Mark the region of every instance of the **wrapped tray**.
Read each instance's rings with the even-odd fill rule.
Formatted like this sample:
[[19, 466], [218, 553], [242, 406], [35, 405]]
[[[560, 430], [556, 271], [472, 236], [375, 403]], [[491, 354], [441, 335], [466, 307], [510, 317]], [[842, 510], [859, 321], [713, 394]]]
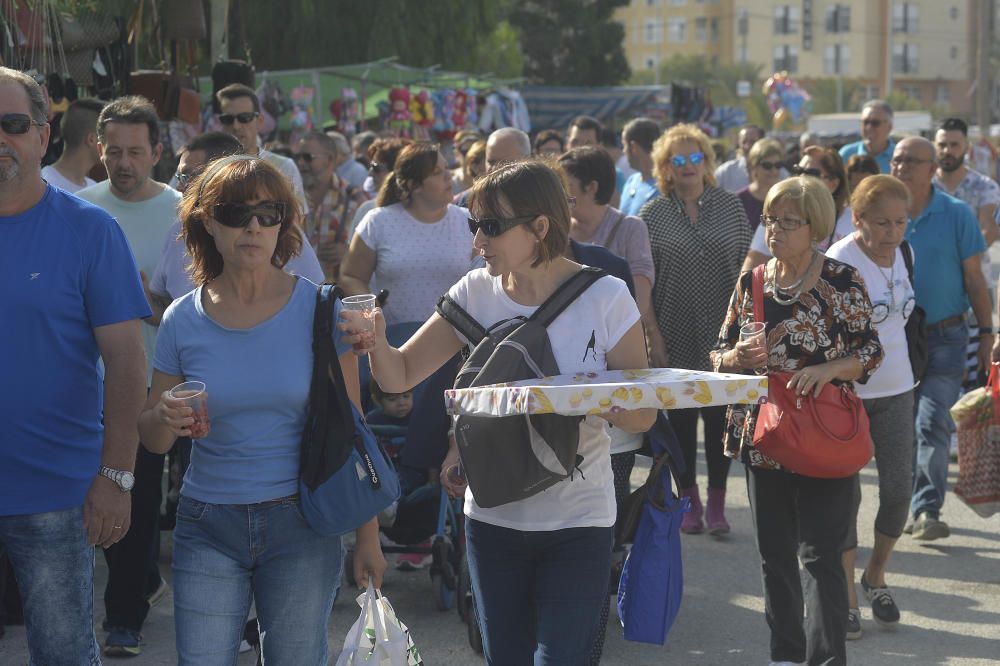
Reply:
[[748, 404], [760, 402], [767, 394], [767, 376], [720, 373], [663, 368], [643, 370], [625, 370], [579, 373], [472, 388], [446, 390], [446, 403], [449, 413], [455, 415], [502, 416], [555, 413], [566, 415], [586, 415], [641, 408], [677, 409], [734, 404]]

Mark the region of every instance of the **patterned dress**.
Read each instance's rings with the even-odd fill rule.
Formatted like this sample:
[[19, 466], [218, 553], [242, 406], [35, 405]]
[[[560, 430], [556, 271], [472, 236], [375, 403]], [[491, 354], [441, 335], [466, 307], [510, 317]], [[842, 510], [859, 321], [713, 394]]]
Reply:
[[[862, 278], [854, 267], [825, 257], [821, 274], [815, 286], [790, 305], [782, 305], [774, 300], [771, 285], [765, 281], [764, 296], [766, 343], [769, 351], [768, 372], [795, 372], [805, 367], [852, 356], [858, 359], [864, 371], [858, 382], [865, 383], [882, 361], [883, 351], [871, 319], [873, 309]], [[757, 410], [756, 406], [733, 405], [729, 408], [724, 446], [726, 455], [733, 458], [739, 457], [745, 464], [767, 469], [780, 469], [780, 465], [757, 450], [752, 442]], [[735, 347], [742, 325], [753, 321], [752, 272], [745, 272], [737, 282], [715, 349], [711, 354], [712, 368], [718, 371], [723, 353]], [[846, 382], [847, 387], [853, 390], [853, 384]]]

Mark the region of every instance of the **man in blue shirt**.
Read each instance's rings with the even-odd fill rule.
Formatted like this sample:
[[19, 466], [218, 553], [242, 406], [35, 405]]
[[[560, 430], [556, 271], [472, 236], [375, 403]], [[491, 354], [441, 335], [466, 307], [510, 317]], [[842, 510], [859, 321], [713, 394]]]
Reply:
[[[41, 89], [31, 76], [0, 66], [0, 321], [5, 322], [0, 361], [6, 379], [0, 386], [0, 419], [6, 430], [0, 441], [0, 548], [9, 554], [23, 599], [28, 646], [33, 664], [100, 663], [93, 627], [93, 545], [107, 547], [119, 541], [129, 529], [132, 471], [138, 443], [137, 418], [145, 399], [145, 368], [140, 319], [150, 315], [137, 269], [124, 234], [109, 214], [42, 181], [39, 167], [49, 139], [46, 103]], [[99, 357], [105, 364], [103, 384], [96, 368]]]
[[[914, 484], [911, 505], [913, 539], [929, 541], [949, 536], [950, 530], [940, 517], [947, 487], [950, 437], [954, 427], [948, 409], [957, 400], [965, 372], [965, 350], [969, 339], [965, 314], [971, 305], [978, 322], [991, 322], [991, 304], [987, 285], [981, 270], [981, 261], [986, 245], [975, 216], [965, 203], [946, 194], [931, 184], [936, 169], [934, 145], [926, 139], [910, 136], [897, 144], [892, 159], [892, 174], [904, 182], [910, 191], [910, 221], [905, 237], [914, 249], [914, 287], [917, 303], [927, 312], [929, 364], [926, 374], [916, 389], [916, 446]], [[987, 325], [978, 329], [980, 344], [978, 363], [981, 371], [989, 366], [994, 329]]]
[[638, 216], [643, 205], [658, 195], [659, 191], [653, 173], [653, 162], [652, 155], [653, 145], [661, 133], [659, 125], [653, 120], [648, 118], [637, 118], [628, 122], [623, 129], [622, 138], [624, 153], [635, 172], [626, 180], [621, 192], [619, 209], [628, 216]]
[[893, 111], [890, 105], [883, 100], [873, 99], [864, 103], [861, 115], [861, 130], [862, 140], [843, 146], [839, 151], [845, 165], [853, 155], [869, 155], [875, 158], [878, 163], [882, 173], [890, 173], [890, 160], [894, 154], [895, 144], [890, 136], [893, 125]]

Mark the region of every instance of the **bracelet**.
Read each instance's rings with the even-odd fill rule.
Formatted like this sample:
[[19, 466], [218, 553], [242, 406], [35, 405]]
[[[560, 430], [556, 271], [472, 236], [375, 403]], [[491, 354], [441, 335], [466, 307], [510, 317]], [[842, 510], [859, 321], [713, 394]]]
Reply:
[[995, 327], [978, 327], [978, 335], [982, 336], [985, 335], [992, 335], [996, 334], [997, 330]]

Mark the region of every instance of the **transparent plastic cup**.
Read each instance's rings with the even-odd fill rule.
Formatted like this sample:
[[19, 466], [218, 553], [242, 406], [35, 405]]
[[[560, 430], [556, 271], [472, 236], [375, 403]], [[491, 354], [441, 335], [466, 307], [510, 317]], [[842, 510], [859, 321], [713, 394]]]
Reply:
[[365, 323], [363, 329], [354, 332], [361, 336], [361, 340], [353, 346], [357, 350], [374, 348], [375, 338], [375, 329], [374, 316], [377, 305], [376, 295], [370, 294], [345, 297], [342, 302], [345, 310], [360, 312]]
[[[762, 322], [750, 322], [741, 326], [740, 333], [740, 340], [753, 343], [755, 347], [763, 349], [766, 341], [765, 330], [765, 324]], [[767, 370], [765, 366], [764, 368], [754, 368], [755, 374], [765, 374]]]
[[188, 381], [171, 388], [168, 393], [171, 397], [182, 401], [188, 406], [192, 408], [194, 421], [190, 428], [192, 440], [206, 437], [210, 430], [210, 420], [207, 405], [207, 395], [205, 382], [197, 381]]

